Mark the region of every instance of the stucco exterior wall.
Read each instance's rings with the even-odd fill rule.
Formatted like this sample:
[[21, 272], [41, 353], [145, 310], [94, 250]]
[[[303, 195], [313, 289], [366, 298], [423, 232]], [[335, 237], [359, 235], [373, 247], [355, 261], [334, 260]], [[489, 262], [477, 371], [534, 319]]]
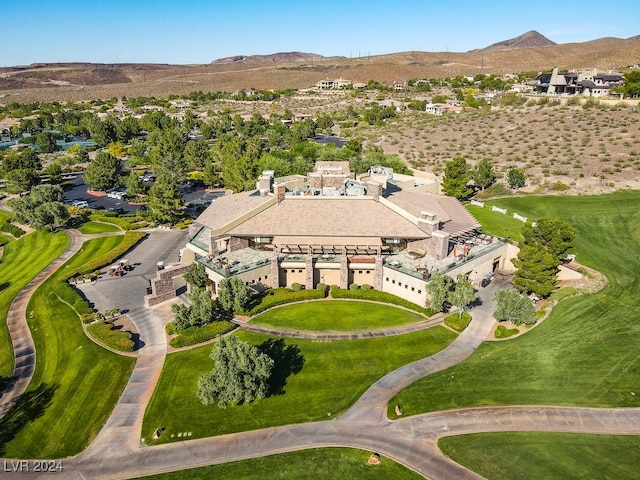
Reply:
[[383, 267], [382, 291], [390, 293], [399, 296], [419, 305], [424, 306], [427, 298], [426, 289], [426, 281], [403, 273], [388, 267]]

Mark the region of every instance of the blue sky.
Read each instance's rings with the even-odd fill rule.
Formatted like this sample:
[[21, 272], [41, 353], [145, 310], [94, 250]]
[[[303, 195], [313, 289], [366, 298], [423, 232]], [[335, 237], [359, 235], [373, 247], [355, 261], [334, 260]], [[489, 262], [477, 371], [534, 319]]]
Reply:
[[163, 0], [0, 0], [0, 66], [22, 65], [37, 62], [62, 62], [81, 61], [105, 63], [141, 62], [182, 64], [207, 63], [221, 57], [294, 51], [355, 57], [414, 50], [459, 52], [479, 48], [535, 30], [557, 43], [580, 42], [608, 36], [626, 38], [640, 34], [640, 1], [622, 0], [610, 3], [588, 0], [567, 4], [524, 1], [490, 1], [483, 2], [431, 0], [377, 1], [324, 0], [317, 2], [302, 1], [196, 0], [173, 1]]

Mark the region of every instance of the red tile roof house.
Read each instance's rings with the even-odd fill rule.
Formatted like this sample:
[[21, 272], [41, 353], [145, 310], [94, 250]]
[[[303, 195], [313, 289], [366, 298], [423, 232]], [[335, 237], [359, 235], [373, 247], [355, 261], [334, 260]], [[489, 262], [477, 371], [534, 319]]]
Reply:
[[188, 264], [195, 261], [204, 265], [213, 284], [214, 295], [219, 281], [234, 276], [257, 289], [286, 286], [299, 283], [312, 290], [320, 283], [347, 288], [352, 284], [365, 285], [394, 294], [423, 306], [427, 298], [425, 287], [431, 272], [438, 271], [455, 277], [459, 273], [469, 273], [471, 280], [477, 283], [505, 263], [508, 245], [498, 239], [476, 235], [478, 223], [456, 199], [438, 194], [438, 184], [431, 180], [396, 174], [387, 167], [375, 167], [359, 178], [349, 170], [348, 162], [317, 162], [315, 170], [307, 175], [275, 179], [272, 171], [262, 172], [256, 190], [221, 196], [197, 218], [192, 226], [188, 243], [183, 251], [182, 262]]

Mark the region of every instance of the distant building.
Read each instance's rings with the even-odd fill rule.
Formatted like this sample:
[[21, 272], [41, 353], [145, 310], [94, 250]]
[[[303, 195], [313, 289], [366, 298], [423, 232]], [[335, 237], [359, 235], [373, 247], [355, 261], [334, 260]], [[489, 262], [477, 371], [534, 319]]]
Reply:
[[540, 74], [530, 86], [533, 88], [534, 92], [552, 95], [581, 95], [599, 97], [603, 97], [610, 96], [612, 88], [623, 84], [624, 80], [623, 76], [617, 73], [602, 73], [595, 70], [576, 72], [559, 72], [558, 68], [554, 68], [552, 72]]
[[332, 79], [326, 78], [328, 79], [321, 80], [316, 83], [316, 89], [321, 90], [329, 90], [345, 88], [350, 85], [352, 85], [352, 81], [341, 78], [337, 79]]
[[430, 114], [437, 115], [443, 115], [449, 112], [456, 113], [460, 113], [467, 110], [473, 111], [477, 110], [475, 108], [466, 106], [464, 107], [459, 105], [449, 104], [438, 104], [428, 103], [425, 108], [425, 111]]

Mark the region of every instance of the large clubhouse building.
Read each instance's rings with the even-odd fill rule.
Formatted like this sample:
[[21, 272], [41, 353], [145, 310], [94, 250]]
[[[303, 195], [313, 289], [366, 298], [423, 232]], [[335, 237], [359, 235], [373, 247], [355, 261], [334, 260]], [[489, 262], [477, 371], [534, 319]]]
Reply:
[[438, 194], [438, 184], [433, 180], [395, 174], [387, 167], [375, 167], [358, 178], [349, 169], [348, 162], [317, 162], [314, 171], [304, 176], [294, 176], [275, 179], [272, 171], [265, 171], [258, 180], [256, 190], [218, 197], [194, 222], [182, 259], [183, 265], [197, 261], [205, 266], [213, 285], [214, 294], [219, 280], [235, 276], [254, 288], [291, 286], [296, 282], [311, 290], [320, 283], [348, 288], [353, 284], [370, 286], [423, 305], [427, 297], [425, 286], [432, 272], [437, 271], [454, 276], [459, 273], [468, 273], [471, 280], [478, 284], [504, 263], [508, 245], [500, 240], [477, 234], [478, 223], [456, 199]]

